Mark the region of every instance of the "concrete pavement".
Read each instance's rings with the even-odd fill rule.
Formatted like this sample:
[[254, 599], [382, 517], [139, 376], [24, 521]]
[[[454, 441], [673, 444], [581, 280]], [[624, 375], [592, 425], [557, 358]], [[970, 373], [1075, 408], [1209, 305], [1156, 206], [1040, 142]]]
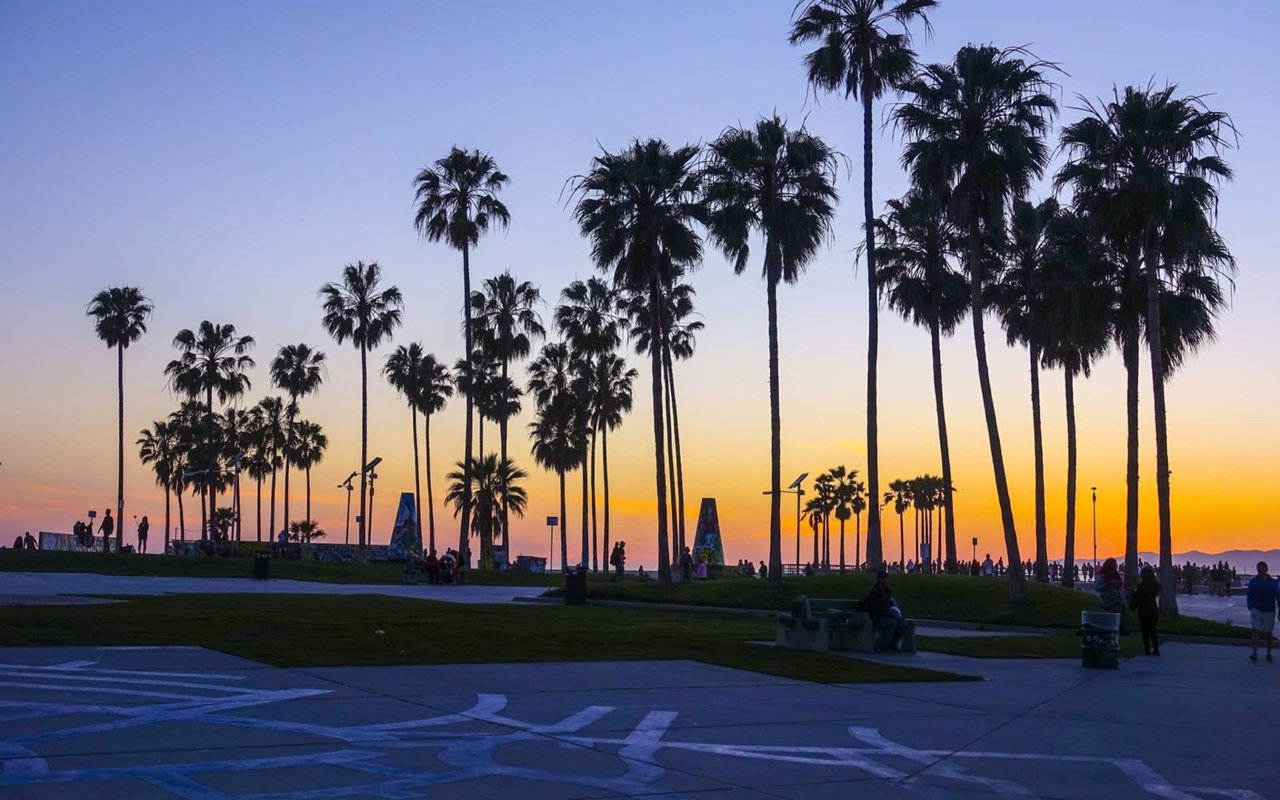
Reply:
[[1160, 658], [1133, 658], [1115, 672], [1084, 671], [1075, 661], [1000, 661], [922, 654], [910, 663], [988, 676], [987, 682], [822, 686], [689, 662], [466, 665], [283, 670], [195, 648], [0, 648], [0, 798], [30, 800], [96, 798], [215, 800], [250, 797], [292, 800], [331, 798], [744, 798], [1116, 798], [1278, 798], [1275, 736], [1245, 721], [1272, 720], [1280, 709], [1280, 665], [1251, 664], [1238, 649], [1169, 643]]

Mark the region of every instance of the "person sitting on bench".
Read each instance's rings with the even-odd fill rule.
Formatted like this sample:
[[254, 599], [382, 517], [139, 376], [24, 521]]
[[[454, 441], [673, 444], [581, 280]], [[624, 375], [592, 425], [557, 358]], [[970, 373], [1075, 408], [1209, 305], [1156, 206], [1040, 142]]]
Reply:
[[884, 651], [896, 651], [900, 649], [903, 638], [907, 631], [907, 624], [900, 609], [893, 597], [888, 581], [888, 572], [881, 571], [876, 574], [876, 581], [861, 603], [863, 610], [870, 615], [878, 633], [877, 649]]

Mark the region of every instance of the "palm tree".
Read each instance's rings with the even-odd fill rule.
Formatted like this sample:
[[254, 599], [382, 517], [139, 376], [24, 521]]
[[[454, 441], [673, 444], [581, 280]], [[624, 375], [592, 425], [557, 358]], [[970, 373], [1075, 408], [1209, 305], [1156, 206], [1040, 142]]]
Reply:
[[[234, 325], [213, 323], [206, 320], [201, 323], [197, 333], [189, 329], [180, 330], [172, 344], [181, 351], [179, 358], [169, 362], [165, 369], [173, 389], [194, 399], [201, 394], [205, 395], [205, 482], [212, 491], [208, 492], [208, 518], [212, 523], [216, 510], [219, 470], [217, 462], [218, 450], [216, 439], [218, 433], [214, 420], [214, 395], [221, 404], [238, 397], [252, 386], [246, 371], [255, 365], [254, 359], [247, 354], [254, 344], [252, 336], [238, 336]], [[207, 531], [202, 531], [202, 538], [207, 537]]]
[[293, 462], [305, 472], [306, 492], [305, 520], [311, 521], [311, 468], [322, 461], [328, 446], [328, 438], [320, 424], [301, 419], [296, 424], [293, 454]]
[[139, 448], [140, 461], [144, 464], [151, 464], [156, 478], [156, 483], [164, 489], [165, 504], [164, 553], [168, 553], [171, 528], [171, 494], [173, 487], [175, 474], [181, 471], [181, 457], [177, 433], [168, 421], [154, 421], [150, 428], [143, 429], [136, 443]]
[[948, 266], [948, 259], [955, 251], [955, 232], [945, 215], [937, 194], [918, 188], [899, 199], [889, 201], [887, 213], [876, 221], [879, 248], [877, 258], [879, 265], [878, 286], [888, 299], [889, 306], [915, 324], [928, 327], [930, 333], [936, 417], [944, 486], [946, 568], [954, 573], [958, 562], [951, 486], [951, 462], [945, 410], [940, 342], [942, 335], [953, 335], [969, 307], [969, 291], [963, 275]]
[[249, 410], [230, 406], [221, 417], [221, 437], [222, 447], [221, 456], [227, 469], [232, 472], [229, 481], [232, 492], [232, 506], [234, 513], [235, 540], [240, 542], [242, 531], [242, 510], [240, 484], [240, 472], [244, 465], [243, 462], [252, 446], [250, 438], [255, 421], [254, 416]]
[[586, 421], [568, 392], [550, 396], [546, 402], [540, 402], [535, 419], [529, 426], [532, 444], [531, 451], [535, 461], [545, 468], [556, 472], [559, 482], [561, 545], [561, 568], [567, 568], [568, 563], [565, 473], [581, 465], [584, 453], [581, 444], [585, 435]]
[[1062, 583], [1069, 588], [1074, 586], [1077, 471], [1077, 441], [1074, 384], [1076, 375], [1089, 376], [1093, 362], [1105, 355], [1113, 336], [1119, 298], [1115, 279], [1123, 273], [1112, 261], [1092, 220], [1070, 209], [1059, 211], [1049, 226], [1044, 254], [1042, 287], [1046, 308], [1044, 361], [1047, 366], [1062, 366], [1064, 373], [1067, 445], [1066, 510]]
[[1033, 434], [1035, 538], [1034, 579], [1039, 582], [1049, 582], [1046, 521], [1043, 436], [1041, 417], [1040, 371], [1046, 339], [1050, 329], [1048, 319], [1051, 309], [1045, 298], [1045, 254], [1049, 230], [1060, 212], [1057, 200], [1049, 197], [1038, 205], [1016, 198], [1011, 207], [1004, 268], [998, 279], [993, 279], [993, 297], [1010, 345], [1025, 344], [1029, 351]]
[[[117, 350], [118, 404], [118, 431], [116, 543], [117, 552], [122, 552], [124, 509], [124, 394], [123, 367], [124, 350], [146, 332], [148, 319], [154, 308], [138, 287], [110, 287], [97, 293], [88, 306], [86, 315], [94, 318], [95, 333], [109, 347]], [[104, 536], [104, 551], [108, 549]]]
[[884, 504], [894, 502], [894, 511], [898, 514], [900, 523], [900, 569], [905, 570], [905, 532], [903, 515], [911, 506], [911, 490], [910, 481], [899, 479], [890, 482], [889, 487], [883, 498]]
[[[867, 427], [868, 480], [872, 497], [879, 497], [877, 398], [878, 323], [877, 254], [875, 240], [873, 186], [873, 104], [890, 92], [897, 92], [917, 68], [909, 24], [919, 21], [928, 34], [932, 30], [926, 13], [937, 5], [935, 0], [800, 0], [789, 39], [792, 44], [813, 42], [817, 45], [804, 59], [810, 86], [822, 91], [839, 92], [862, 103], [863, 141], [863, 202], [868, 291]], [[877, 564], [883, 560], [879, 506], [871, 504], [868, 527], [868, 562]]]
[[603, 553], [610, 553], [611, 511], [608, 448], [608, 432], [620, 428], [624, 415], [631, 411], [633, 403], [633, 383], [638, 374], [636, 369], [628, 367], [625, 360], [614, 352], [599, 356], [592, 366], [595, 404], [593, 412], [593, 428], [599, 432], [601, 445], [601, 463], [603, 475]]
[[[201, 448], [204, 412], [202, 406], [195, 400], [182, 401], [180, 408], [169, 415], [168, 422], [175, 438], [176, 462], [172, 488], [178, 502], [179, 529], [180, 541], [185, 542], [185, 515], [183, 497], [190, 485], [187, 477]], [[207, 507], [202, 505], [202, 515], [207, 515]]]
[[560, 342], [545, 345], [537, 358], [530, 364], [529, 392], [535, 399], [541, 413], [546, 406], [561, 406], [548, 414], [559, 424], [567, 424], [579, 439], [576, 445], [580, 451], [570, 468], [582, 467], [582, 497], [581, 564], [589, 566], [588, 489], [586, 457], [592, 411], [589, 365], [568, 343]]
[[[477, 327], [475, 334], [482, 338], [483, 348], [500, 366], [500, 380], [494, 394], [494, 409], [499, 426], [500, 448], [500, 461], [508, 461], [508, 425], [510, 418], [519, 412], [518, 389], [510, 377], [509, 369], [514, 360], [527, 358], [535, 342], [546, 335], [535, 306], [541, 302], [540, 292], [531, 282], [515, 280], [509, 270], [483, 282], [481, 292], [471, 294], [473, 322]], [[505, 506], [501, 525], [503, 548], [509, 548], [509, 521]]]
[[[274, 542], [277, 531], [276, 526], [276, 496], [277, 474], [282, 465], [285, 446], [287, 421], [284, 401], [279, 397], [267, 397], [258, 402], [257, 408], [260, 416], [259, 440], [258, 447], [271, 478], [270, 494], [268, 540]], [[287, 520], [282, 520], [286, 528]]]
[[[491, 155], [476, 150], [463, 150], [454, 146], [447, 155], [419, 171], [414, 180], [416, 207], [414, 226], [421, 236], [432, 242], [442, 241], [463, 254], [463, 301], [465, 352], [470, 360], [475, 352], [471, 307], [470, 251], [479, 243], [480, 237], [493, 227], [508, 228], [510, 217], [508, 209], [496, 196], [509, 182], [509, 177], [500, 171]], [[473, 398], [462, 389], [466, 397], [465, 447], [464, 470], [472, 464]], [[469, 496], [464, 496], [460, 517], [460, 553], [466, 553], [471, 501]], [[464, 491], [470, 491], [471, 481], [464, 481]]]
[[349, 340], [359, 349], [361, 364], [361, 486], [360, 519], [358, 540], [362, 558], [367, 544], [367, 470], [363, 468], [368, 462], [368, 382], [367, 359], [369, 351], [391, 337], [393, 330], [401, 324], [403, 301], [399, 288], [392, 286], [380, 290], [381, 272], [376, 262], [366, 264], [359, 262], [344, 266], [342, 284], [326, 283], [319, 291], [323, 304], [323, 326], [339, 345]]
[[433, 354], [425, 354], [422, 358], [419, 385], [418, 409], [424, 417], [425, 466], [427, 479], [427, 506], [429, 546], [428, 552], [435, 550], [434, 501], [431, 456], [430, 422], [432, 415], [443, 410], [454, 391], [454, 381], [446, 366], [438, 361]]
[[265, 424], [262, 406], [260, 402], [249, 409], [245, 433], [247, 455], [242, 463], [246, 472], [256, 485], [256, 512], [255, 535], [257, 541], [261, 541], [262, 525], [262, 484], [266, 477], [271, 474], [273, 469], [270, 448], [270, 439], [269, 432]]
[[422, 389], [420, 382], [423, 377], [423, 364], [424, 352], [421, 344], [414, 342], [407, 346], [403, 345], [397, 347], [387, 358], [384, 364], [383, 373], [389, 384], [399, 392], [406, 400], [411, 412], [414, 465], [415, 502], [417, 509], [417, 535], [419, 544], [423, 543], [421, 519], [421, 489], [417, 418]]
[[[615, 289], [648, 295], [651, 308], [650, 334], [652, 342], [660, 341], [659, 312], [664, 287], [674, 285], [673, 270], [699, 264], [703, 246], [692, 225], [706, 218], [699, 198], [700, 182], [696, 163], [698, 148], [689, 145], [673, 150], [660, 139], [638, 141], [620, 153], [605, 152], [593, 159], [590, 172], [571, 180], [576, 197], [575, 218], [583, 234], [592, 241], [592, 257], [601, 269], [612, 270]], [[669, 584], [671, 576], [668, 547], [666, 471], [663, 462], [663, 364], [660, 348], [650, 347], [657, 517], [659, 583]]]
[[[617, 292], [606, 281], [593, 277], [583, 281], [574, 281], [561, 292], [561, 303], [555, 311], [556, 326], [567, 342], [584, 358], [593, 363], [614, 352], [621, 344], [619, 308], [620, 304]], [[590, 430], [590, 476], [592, 551], [591, 569], [599, 571], [599, 543], [596, 508], [595, 447], [598, 430], [593, 412]], [[598, 395], [599, 387], [596, 383], [594, 371], [589, 371], [586, 383], [590, 404], [594, 407], [599, 404]]]
[[850, 490], [850, 508], [855, 518], [856, 527], [855, 540], [855, 568], [861, 568], [862, 564], [861, 519], [861, 514], [867, 510], [867, 498], [865, 482], [854, 481]]
[[289, 526], [291, 538], [301, 543], [308, 544], [315, 539], [327, 537], [327, 532], [322, 529], [320, 529], [317, 522], [308, 518], [305, 520], [294, 521]]
[[946, 198], [949, 216], [964, 237], [979, 380], [1008, 559], [1011, 598], [1022, 602], [1028, 595], [1016, 533], [987, 360], [983, 311], [986, 294], [988, 250], [1003, 228], [1004, 212], [1011, 197], [1026, 195], [1031, 180], [1042, 173], [1050, 156], [1044, 138], [1057, 105], [1044, 72], [1055, 67], [1017, 48], [1001, 50], [990, 46], [966, 46], [958, 52], [953, 63], [930, 65], [902, 86], [909, 99], [894, 110], [893, 118], [908, 139], [902, 158], [915, 183]]
[[481, 542], [481, 567], [486, 568], [492, 567], [492, 546], [495, 532], [502, 524], [504, 506], [522, 518], [527, 504], [527, 492], [518, 484], [528, 476], [525, 472], [508, 461], [501, 461], [496, 454], [487, 454], [474, 462], [469, 469], [459, 462], [456, 470], [447, 476], [451, 482], [445, 498], [446, 503], [453, 506], [456, 514], [460, 513], [466, 494], [466, 480], [472, 483], [470, 495], [473, 506], [473, 529]]
[[855, 494], [857, 470], [849, 470], [842, 464], [831, 469], [827, 472], [832, 478], [834, 489], [835, 514], [839, 524], [839, 566], [841, 573], [845, 571], [846, 564], [845, 543], [845, 524], [852, 515], [852, 504]]
[[1170, 84], [1162, 89], [1126, 87], [1122, 96], [1116, 91], [1110, 103], [1085, 103], [1086, 117], [1063, 131], [1062, 141], [1071, 158], [1057, 180], [1072, 183], [1083, 203], [1109, 206], [1125, 233], [1130, 277], [1136, 277], [1139, 257], [1146, 286], [1145, 331], [1150, 355], [1155, 426], [1156, 474], [1160, 538], [1161, 608], [1171, 618], [1178, 618], [1176, 588], [1172, 572], [1171, 516], [1165, 387], [1166, 371], [1162, 319], [1162, 283], [1166, 274], [1175, 278], [1185, 269], [1233, 270], [1234, 262], [1214, 227], [1219, 185], [1233, 176], [1222, 155], [1234, 130], [1229, 115], [1208, 108], [1200, 97], [1174, 97], [1178, 87]]
[[793, 285], [829, 234], [837, 195], [834, 185], [837, 162], [835, 151], [803, 129], [790, 130], [778, 115], [759, 120], [753, 129], [729, 128], [711, 144], [704, 182], [705, 197], [709, 208], [709, 236], [734, 263], [735, 272], [741, 274], [749, 263], [749, 239], [758, 232], [765, 241], [762, 272], [766, 285], [769, 350], [768, 367], [771, 436], [770, 575], [776, 588], [781, 586], [781, 426], [778, 345], [777, 288], [781, 281]]
[[290, 478], [291, 454], [294, 447], [294, 422], [298, 413], [298, 400], [318, 390], [324, 378], [325, 354], [304, 344], [299, 344], [282, 346], [270, 366], [272, 383], [289, 396], [290, 401], [287, 407], [287, 435], [285, 444], [283, 518], [287, 525], [290, 521]]

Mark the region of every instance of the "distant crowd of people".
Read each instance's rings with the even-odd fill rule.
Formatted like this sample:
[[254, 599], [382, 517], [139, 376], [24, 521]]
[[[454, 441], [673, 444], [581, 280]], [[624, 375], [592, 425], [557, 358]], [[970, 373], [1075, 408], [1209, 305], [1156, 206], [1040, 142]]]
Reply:
[[443, 585], [456, 585], [465, 584], [469, 565], [469, 553], [465, 556], [454, 549], [447, 549], [443, 555], [437, 557], [437, 550], [431, 549], [422, 561], [422, 570], [426, 575], [430, 584]]

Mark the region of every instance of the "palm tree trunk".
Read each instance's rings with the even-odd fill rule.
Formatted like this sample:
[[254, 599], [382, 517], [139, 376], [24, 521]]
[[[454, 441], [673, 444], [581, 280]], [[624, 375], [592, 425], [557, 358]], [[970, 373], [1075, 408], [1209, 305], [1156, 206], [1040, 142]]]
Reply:
[[169, 550], [171, 531], [171, 492], [169, 486], [165, 485], [165, 520], [164, 549], [161, 554], [168, 554]]
[[664, 395], [666, 418], [666, 451], [668, 483], [670, 494], [670, 514], [672, 553], [673, 560], [677, 560], [682, 556], [684, 543], [680, 540], [678, 518], [678, 495], [676, 483], [676, 472], [674, 455], [673, 402], [670, 383], [665, 379], [670, 363], [670, 354], [665, 339], [661, 345], [663, 356]]
[[420, 466], [417, 419], [416, 407], [411, 406], [413, 451], [414, 459], [415, 514], [417, 541], [418, 548], [422, 546], [421, 503]]
[[311, 465], [309, 464], [305, 467], [306, 489], [306, 518], [308, 522], [312, 521], [311, 510]]
[[201, 541], [208, 539], [207, 534], [211, 519], [208, 513], [208, 506], [205, 499], [208, 493], [207, 485], [201, 489], [200, 503], [201, 515]]
[[905, 539], [904, 516], [903, 512], [899, 512], [900, 528], [900, 569], [905, 571]]
[[[589, 504], [589, 472], [584, 453], [580, 468], [581, 474], [581, 558], [580, 562], [584, 569], [590, 565], [590, 547]], [[586, 450], [584, 441], [584, 450]]]
[[183, 488], [178, 488], [175, 492], [177, 499], [179, 518], [179, 523], [180, 541], [185, 543], [185, 520], [183, 498]]
[[361, 365], [361, 431], [360, 492], [361, 496], [358, 535], [359, 556], [361, 561], [365, 560], [366, 554], [368, 527], [367, 504], [368, 494], [367, 479], [368, 471], [364, 468], [368, 463], [367, 430], [367, 347], [362, 343], [360, 347]]
[[775, 248], [771, 247], [769, 253], [770, 262], [766, 269], [768, 332], [768, 361], [770, 417], [770, 508], [769, 579], [773, 588], [780, 589], [782, 584], [781, 529], [781, 438], [779, 348], [777, 309], [777, 285], [779, 277], [780, 265], [776, 264]]
[[1077, 435], [1075, 413], [1074, 386], [1074, 373], [1069, 365], [1064, 369], [1065, 377], [1065, 399], [1067, 430], [1067, 478], [1066, 523], [1062, 583], [1066, 588], [1072, 588], [1074, 583], [1076, 506], [1077, 480]]
[[[867, 416], [866, 432], [868, 467], [868, 495], [876, 500], [880, 497], [878, 461], [877, 379], [878, 339], [878, 298], [876, 276], [873, 192], [873, 127], [872, 112], [873, 94], [864, 86], [861, 93], [863, 104], [863, 148], [864, 152], [863, 175], [864, 227], [866, 239], [866, 266], [868, 285], [867, 396], [866, 412]], [[867, 538], [867, 560], [870, 569], [879, 569], [883, 561], [880, 509], [878, 502], [871, 502], [868, 509], [869, 515]]]
[[124, 349], [123, 344], [117, 344], [118, 362], [118, 475], [116, 549], [117, 553], [121, 553], [124, 522], [124, 497], [123, 493], [124, 475], [124, 397], [123, 374], [123, 357]]
[[1035, 581], [1040, 582], [1048, 582], [1047, 548], [1047, 528], [1045, 502], [1044, 460], [1039, 377], [1040, 348], [1035, 343], [1029, 347], [1030, 357], [1031, 395], [1033, 424], [1035, 516]]
[[1152, 393], [1155, 422], [1156, 475], [1159, 528], [1159, 560], [1161, 591], [1161, 615], [1171, 621], [1179, 618], [1172, 559], [1170, 482], [1170, 467], [1167, 437], [1167, 417], [1160, 303], [1161, 280], [1159, 270], [1157, 244], [1153, 237], [1148, 240], [1146, 249], [1147, 305], [1147, 338], [1149, 346], [1152, 380]]
[[855, 569], [860, 568], [861, 564], [862, 552], [861, 531], [860, 514], [856, 514], [855, 552]]
[[650, 352], [652, 383], [651, 391], [655, 463], [655, 481], [657, 500], [658, 578], [659, 584], [668, 585], [671, 581], [670, 556], [668, 549], [666, 478], [663, 460], [663, 379], [662, 375], [660, 315], [661, 302], [658, 264], [654, 264], [650, 287]]
[[683, 476], [683, 468], [680, 425], [679, 421], [678, 404], [674, 379], [673, 361], [668, 353], [668, 360], [666, 366], [666, 378], [671, 401], [671, 427], [674, 433], [676, 474], [676, 505], [678, 509], [678, 523], [680, 544], [682, 548], [687, 544], [686, 533], [685, 498]]
[[[214, 417], [213, 394], [212, 386], [208, 386], [207, 391], [207, 414], [206, 421], [207, 446], [209, 450], [208, 463], [208, 472], [206, 476], [206, 483], [208, 498], [208, 524], [212, 523], [216, 518], [217, 486], [217, 454], [214, 445]], [[207, 524], [204, 533], [207, 537], [208, 531]]]
[[283, 526], [287, 531], [290, 526], [290, 485], [291, 457], [293, 449], [294, 424], [296, 413], [296, 398], [292, 394], [286, 413], [286, 442], [284, 450], [283, 512], [282, 517]]
[[[471, 473], [473, 454], [472, 446], [473, 434], [473, 394], [469, 391], [465, 393], [465, 435], [463, 470], [463, 500], [460, 518], [459, 545], [459, 554], [469, 560], [468, 551], [468, 535], [470, 523], [472, 496]], [[469, 256], [469, 246], [464, 243], [462, 250], [463, 258], [464, 298], [464, 338], [466, 351], [464, 356], [469, 363], [473, 354], [471, 310], [470, 302], [471, 288]]]
[[235, 537], [237, 542], [241, 541], [242, 535], [242, 521], [241, 490], [239, 470], [237, 470], [235, 474], [233, 491], [234, 519], [236, 532]]
[[1138, 575], [1139, 468], [1139, 343], [1138, 322], [1135, 318], [1130, 325], [1123, 344], [1126, 379], [1127, 457], [1126, 470], [1126, 527], [1125, 550], [1125, 581], [1127, 587], [1136, 587]]
[[433, 488], [431, 465], [430, 426], [431, 413], [425, 413], [424, 419], [425, 464], [427, 481], [427, 505], [428, 523], [429, 551], [436, 550], [435, 539]]
[[278, 534], [276, 527], [276, 500], [277, 478], [277, 469], [273, 466], [271, 477], [269, 525], [268, 538], [268, 543], [274, 543]]
[[562, 571], [567, 570], [567, 512], [565, 471], [562, 469], [558, 470], [560, 494], [560, 539], [562, 560], [561, 561]]
[[263, 479], [259, 476], [256, 480], [257, 486], [256, 509], [256, 541], [261, 542], [262, 514], [262, 487]]
[[976, 220], [970, 224], [969, 243], [969, 262], [971, 289], [971, 308], [980, 385], [1007, 554], [1010, 597], [1016, 602], [1023, 602], [1029, 598], [1012, 510], [986, 353], [982, 296], [983, 276], [981, 235]]
[[610, 546], [610, 496], [607, 449], [607, 436], [608, 426], [604, 424], [601, 428], [601, 463], [603, 475], [603, 552], [612, 553]]
[[[510, 563], [509, 534], [509, 508], [507, 495], [504, 491], [501, 507], [502, 544], [508, 561]], [[504, 416], [499, 420], [500, 454], [502, 463], [507, 463], [508, 453], [508, 418]], [[501, 373], [504, 386], [506, 385], [508, 377], [508, 363], [505, 359], [501, 365]]]
[[940, 347], [940, 331], [936, 318], [930, 324], [931, 344], [936, 411], [943, 483], [943, 510], [945, 514], [945, 546], [946, 568], [949, 573], [956, 573], [958, 556], [954, 522], [951, 468], [943, 389], [943, 380]]
[[846, 520], [842, 518], [839, 521], [839, 571], [844, 574], [846, 564], [845, 561], [845, 526]]
[[591, 514], [592, 572], [599, 572], [599, 534], [597, 520], [596, 443], [597, 431], [593, 426], [590, 445], [590, 496]]

